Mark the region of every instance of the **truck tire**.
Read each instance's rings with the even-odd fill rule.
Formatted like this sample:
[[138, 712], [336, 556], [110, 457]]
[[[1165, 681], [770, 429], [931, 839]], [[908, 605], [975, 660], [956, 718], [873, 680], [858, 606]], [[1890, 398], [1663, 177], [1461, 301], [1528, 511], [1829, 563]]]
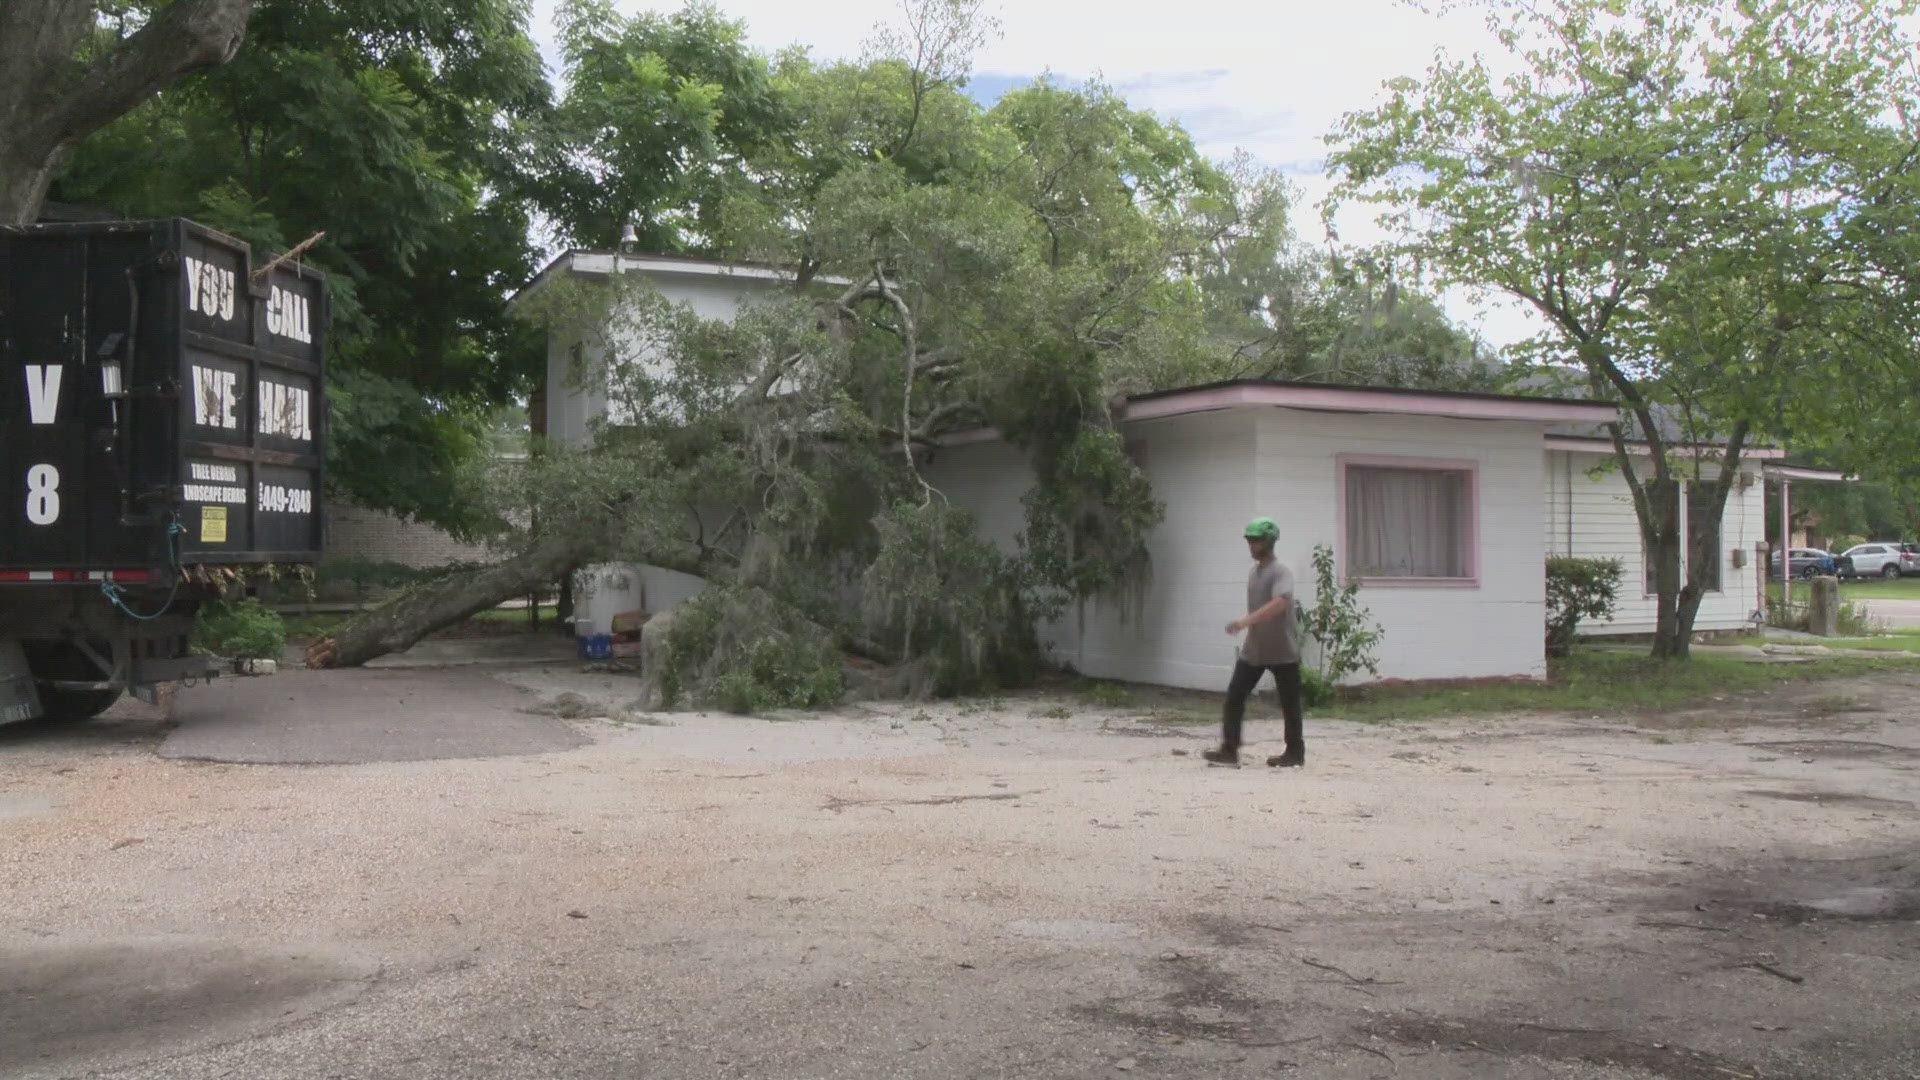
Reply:
[[80, 722], [94, 718], [115, 704], [123, 693], [120, 689], [97, 690], [56, 689], [42, 682], [37, 687], [43, 710], [42, 721], [55, 723]]

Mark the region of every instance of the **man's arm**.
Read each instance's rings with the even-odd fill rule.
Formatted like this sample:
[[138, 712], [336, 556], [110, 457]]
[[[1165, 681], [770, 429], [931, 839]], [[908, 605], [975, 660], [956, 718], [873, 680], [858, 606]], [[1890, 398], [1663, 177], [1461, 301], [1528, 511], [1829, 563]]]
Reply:
[[1292, 604], [1292, 596], [1282, 595], [1275, 597], [1251, 613], [1228, 624], [1227, 633], [1237, 634], [1249, 627], [1269, 621], [1285, 613]]

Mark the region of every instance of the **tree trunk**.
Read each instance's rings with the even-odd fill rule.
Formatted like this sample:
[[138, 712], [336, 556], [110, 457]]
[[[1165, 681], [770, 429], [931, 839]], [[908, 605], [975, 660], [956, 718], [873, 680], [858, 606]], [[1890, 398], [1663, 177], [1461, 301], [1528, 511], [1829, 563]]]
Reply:
[[1663, 481], [1649, 486], [1644, 493], [1648, 530], [1646, 538], [1649, 568], [1653, 575], [1656, 594], [1656, 628], [1651, 654], [1654, 659], [1686, 660], [1690, 657], [1691, 612], [1683, 613], [1680, 566], [1679, 499], [1677, 482]]
[[228, 61], [240, 45], [254, 0], [175, 0], [156, 9], [139, 29], [86, 63], [79, 59], [83, 44], [97, 32], [98, 0], [5, 0], [0, 5], [0, 224], [31, 224], [38, 215], [53, 176], [71, 147], [189, 72]]
[[333, 635], [309, 646], [307, 660], [309, 667], [355, 667], [382, 655], [407, 649], [432, 632], [454, 624], [512, 598], [542, 589], [569, 568], [592, 557], [585, 544], [576, 539], [559, 538], [539, 544], [529, 551], [472, 573], [451, 575], [357, 616]]
[[[61, 159], [57, 156], [29, 152], [21, 155], [32, 160], [22, 161], [9, 154], [0, 158], [0, 224], [32, 224], [37, 218]], [[11, 145], [5, 150], [15, 150]]]

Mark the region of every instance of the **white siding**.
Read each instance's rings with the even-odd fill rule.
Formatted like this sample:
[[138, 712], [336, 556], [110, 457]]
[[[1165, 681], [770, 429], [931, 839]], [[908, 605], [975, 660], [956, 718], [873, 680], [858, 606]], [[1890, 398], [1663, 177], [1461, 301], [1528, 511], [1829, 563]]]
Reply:
[[[588, 442], [594, 424], [608, 415], [604, 353], [594, 352], [586, 356], [583, 371], [574, 372], [571, 352], [582, 336], [549, 332], [546, 385], [548, 438], [576, 446]], [[791, 285], [783, 282], [758, 278], [717, 276], [706, 274], [654, 274], [649, 275], [652, 286], [670, 303], [688, 306], [704, 320], [732, 320], [747, 300]], [[648, 349], [629, 345], [617, 351], [646, 365], [649, 361]]]
[[[1583, 625], [1584, 634], [1650, 634], [1656, 626], [1656, 598], [1649, 593], [1643, 545], [1629, 487], [1609, 454], [1553, 450], [1545, 454], [1545, 481], [1549, 506], [1546, 535], [1549, 553], [1620, 559], [1624, 571], [1614, 619], [1607, 623]], [[1750, 469], [1744, 486], [1730, 492], [1722, 519], [1720, 548], [1722, 589], [1703, 598], [1694, 626], [1699, 631], [1733, 630], [1751, 627], [1751, 614], [1760, 606], [1754, 548], [1764, 537], [1764, 486]], [[1734, 550], [1743, 552], [1736, 567]]]
[[[581, 370], [576, 371], [571, 353], [581, 337], [549, 332], [546, 383], [547, 434], [553, 440], [578, 446], [590, 441], [595, 425], [609, 414], [604, 372], [605, 354], [589, 350]], [[705, 584], [702, 579], [651, 565], [616, 563], [584, 567], [588, 580], [622, 580], [618, 571], [627, 571], [625, 579], [637, 598], [596, 604], [583, 599], [581, 606], [609, 619], [621, 602], [660, 614], [696, 595]], [[669, 303], [688, 305], [702, 319], [732, 319], [746, 300], [784, 285], [778, 281], [685, 274], [654, 274], [651, 283]], [[649, 360], [645, 350], [629, 347], [620, 351], [645, 364]]]
[[980, 534], [1007, 552], [1013, 552], [1024, 529], [1024, 508], [1021, 499], [1034, 483], [1032, 471], [1023, 453], [998, 439], [934, 450], [923, 469], [924, 477], [954, 504], [973, 512]]
[[587, 441], [592, 421], [605, 412], [605, 395], [592, 387], [592, 379], [574, 371], [570, 353], [579, 341], [551, 331], [548, 336], [545, 409], [547, 437], [557, 442], [578, 446]]
[[1276, 411], [1263, 416], [1260, 467], [1263, 500], [1282, 525], [1286, 556], [1300, 578], [1311, 581], [1311, 547], [1327, 543], [1339, 554], [1345, 542], [1337, 511], [1338, 455], [1471, 461], [1476, 469], [1478, 586], [1370, 586], [1361, 590], [1360, 599], [1386, 631], [1379, 655], [1382, 678], [1426, 679], [1544, 676], [1544, 551], [1542, 543], [1541, 425], [1522, 423]]
[[[1295, 572], [1302, 604], [1313, 603], [1312, 547], [1341, 545], [1336, 494], [1339, 454], [1468, 460], [1478, 469], [1478, 587], [1372, 587], [1360, 595], [1386, 633], [1380, 654], [1382, 678], [1425, 679], [1544, 675], [1541, 429], [1538, 425], [1268, 410], [1203, 414], [1131, 425], [1127, 430], [1168, 513], [1149, 540], [1154, 570], [1138, 613], [1125, 619], [1116, 604], [1090, 603], [1044, 633], [1057, 658], [1087, 675], [1212, 690], [1225, 685], [1237, 647], [1223, 627], [1243, 611], [1247, 560], [1239, 532], [1249, 517], [1267, 513], [1282, 524], [1278, 555]], [[956, 503], [974, 509], [986, 534], [1010, 549], [1022, 526], [1020, 498], [1032, 481], [1018, 452], [998, 442], [943, 450], [928, 474]]]
[[1255, 463], [1260, 436], [1259, 416], [1248, 411], [1179, 417], [1133, 425], [1126, 431], [1167, 513], [1148, 541], [1153, 572], [1137, 610], [1125, 612], [1120, 604], [1089, 602], [1049, 633], [1062, 659], [1087, 675], [1191, 688], [1222, 689], [1231, 673], [1237, 640], [1224, 634], [1225, 624], [1245, 612], [1245, 587], [1249, 564], [1241, 535], [1247, 520], [1259, 513], [1273, 514], [1284, 524], [1278, 554], [1300, 577], [1303, 564], [1292, 556], [1293, 540], [1276, 508], [1263, 508]]

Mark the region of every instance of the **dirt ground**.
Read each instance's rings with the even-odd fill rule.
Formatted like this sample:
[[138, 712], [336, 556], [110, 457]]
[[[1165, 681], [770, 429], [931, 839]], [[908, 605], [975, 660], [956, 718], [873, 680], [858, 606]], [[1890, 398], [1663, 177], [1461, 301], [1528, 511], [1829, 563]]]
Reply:
[[[176, 726], [136, 707], [80, 728], [0, 731], [0, 1069], [7, 1078], [1211, 1077], [1913, 1080], [1920, 1075], [1920, 674], [1892, 674], [1642, 723], [1536, 718], [1374, 725], [1310, 722], [1308, 770], [1205, 769], [1196, 757], [1213, 732], [1065, 699], [864, 708], [829, 717], [770, 721], [681, 714], [640, 722], [539, 718], [566, 735], [538, 754], [317, 765], [234, 764], [168, 754], [195, 726], [194, 691], [180, 695]], [[461, 678], [517, 711], [566, 689], [617, 704], [619, 680], [552, 666]], [[383, 720], [398, 730], [458, 722], [414, 704]], [[357, 673], [297, 673], [350, 704]]]

